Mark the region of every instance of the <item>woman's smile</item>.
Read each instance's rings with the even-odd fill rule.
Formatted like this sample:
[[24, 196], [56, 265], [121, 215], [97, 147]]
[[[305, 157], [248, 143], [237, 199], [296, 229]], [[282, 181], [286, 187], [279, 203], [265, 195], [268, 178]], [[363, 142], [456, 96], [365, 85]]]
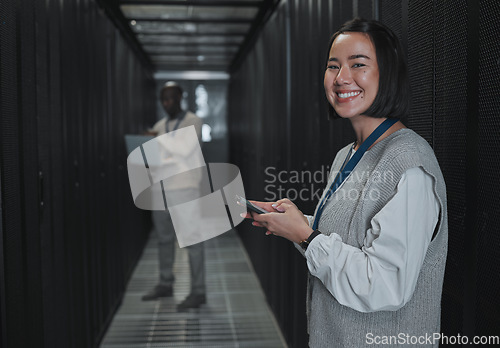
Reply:
[[351, 101], [358, 97], [361, 93], [362, 92], [358, 90], [356, 91], [341, 90], [336, 92], [337, 98], [337, 102], [342, 103], [350, 102]]

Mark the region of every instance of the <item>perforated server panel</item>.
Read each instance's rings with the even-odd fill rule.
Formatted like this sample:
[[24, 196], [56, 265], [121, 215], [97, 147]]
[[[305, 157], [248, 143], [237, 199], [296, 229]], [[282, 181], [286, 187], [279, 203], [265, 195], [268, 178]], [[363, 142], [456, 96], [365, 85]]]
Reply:
[[155, 120], [155, 85], [150, 68], [135, 54], [102, 9], [93, 0], [75, 1], [13, 1], [8, 0], [0, 2], [0, 85], [1, 126], [0, 130], [1, 226], [0, 299], [1, 347], [87, 347], [96, 346], [121, 299], [121, 295], [146, 239], [149, 228], [148, 216], [136, 209], [131, 200], [126, 169], [126, 153], [123, 134], [142, 131]]

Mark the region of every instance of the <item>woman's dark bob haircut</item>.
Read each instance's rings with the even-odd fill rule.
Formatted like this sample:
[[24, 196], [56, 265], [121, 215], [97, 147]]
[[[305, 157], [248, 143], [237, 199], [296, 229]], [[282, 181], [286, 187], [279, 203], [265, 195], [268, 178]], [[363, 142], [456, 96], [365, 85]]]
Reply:
[[[408, 115], [410, 94], [406, 63], [402, 48], [398, 38], [392, 31], [380, 22], [373, 20], [367, 20], [360, 18], [356, 18], [343, 24], [341, 28], [333, 35], [329, 42], [326, 62], [328, 63], [330, 50], [334, 40], [341, 34], [352, 32], [366, 33], [374, 44], [379, 72], [379, 87], [378, 92], [372, 104], [364, 113], [364, 115], [379, 118], [383, 117], [392, 118], [402, 118]], [[328, 102], [328, 113], [329, 119], [341, 118], [337, 114], [332, 106]]]

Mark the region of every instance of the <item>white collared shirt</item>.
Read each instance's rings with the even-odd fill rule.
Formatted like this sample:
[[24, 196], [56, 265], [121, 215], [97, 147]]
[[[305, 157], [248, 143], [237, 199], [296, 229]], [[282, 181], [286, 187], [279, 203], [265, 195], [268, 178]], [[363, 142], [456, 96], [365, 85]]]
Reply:
[[[391, 199], [371, 220], [371, 227], [367, 230], [363, 247], [359, 248], [343, 243], [340, 236], [334, 231], [329, 235], [318, 235], [310, 244], [304, 254], [310, 273], [319, 279], [340, 303], [361, 312], [368, 312], [386, 310], [397, 310], [406, 304], [413, 294], [421, 268], [439, 216], [439, 203], [433, 188], [433, 178], [419, 167], [409, 169], [402, 175], [395, 194]], [[307, 216], [311, 226], [313, 217]], [[296, 244], [297, 248], [303, 252], [301, 248]]]

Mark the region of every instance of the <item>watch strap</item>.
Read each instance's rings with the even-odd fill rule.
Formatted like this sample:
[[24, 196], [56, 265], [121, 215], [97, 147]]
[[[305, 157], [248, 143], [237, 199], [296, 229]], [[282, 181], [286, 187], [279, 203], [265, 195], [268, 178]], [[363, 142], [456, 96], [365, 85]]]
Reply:
[[302, 248], [305, 251], [314, 238], [320, 234], [322, 233], [317, 229], [315, 230], [314, 230], [308, 238], [300, 242], [299, 244]]

